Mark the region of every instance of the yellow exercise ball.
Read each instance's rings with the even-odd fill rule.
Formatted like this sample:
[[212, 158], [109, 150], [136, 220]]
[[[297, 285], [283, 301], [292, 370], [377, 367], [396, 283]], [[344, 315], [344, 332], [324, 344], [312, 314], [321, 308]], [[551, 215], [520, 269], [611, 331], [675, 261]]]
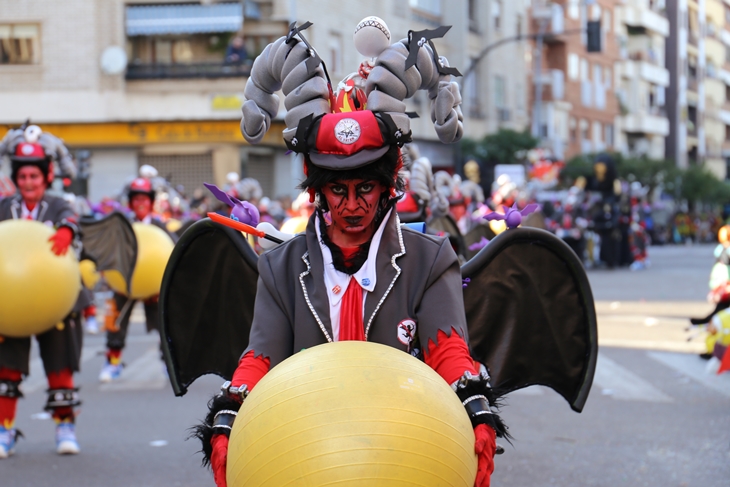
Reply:
[[0, 223], [0, 281], [2, 288], [0, 295], [0, 336], [15, 337], [27, 337], [47, 331], [65, 318], [71, 311], [77, 300], [81, 285], [79, 263], [72, 248], [63, 256], [57, 256], [52, 252], [49, 238], [56, 232], [53, 228], [36, 221], [24, 220], [6, 220]]
[[101, 274], [97, 271], [96, 264], [92, 261], [88, 259], [83, 259], [79, 264], [80, 271], [83, 284], [87, 289], [93, 289], [96, 285], [101, 277]]
[[137, 241], [138, 251], [137, 258], [130, 288], [132, 292], [128, 294], [123, 276], [117, 271], [104, 271], [104, 276], [110, 287], [116, 292], [137, 299], [143, 300], [159, 294], [164, 271], [174, 246], [172, 239], [165, 231], [153, 225], [136, 222], [132, 224]]
[[229, 487], [346, 485], [350, 486], [437, 486], [472, 487], [476, 478], [477, 460], [474, 451], [474, 433], [468, 416], [458, 397], [438, 374], [422, 362], [395, 348], [367, 342], [347, 341], [325, 344], [299, 352], [274, 368], [258, 383], [242, 406], [231, 431], [227, 463], [227, 482]]

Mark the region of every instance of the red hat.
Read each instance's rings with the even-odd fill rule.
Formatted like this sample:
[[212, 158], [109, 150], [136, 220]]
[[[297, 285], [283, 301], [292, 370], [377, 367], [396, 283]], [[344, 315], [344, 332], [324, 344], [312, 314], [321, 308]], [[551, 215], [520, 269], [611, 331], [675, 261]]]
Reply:
[[38, 143], [22, 142], [16, 146], [15, 155], [11, 156], [11, 160], [21, 162], [28, 162], [45, 160], [49, 159], [42, 146]]
[[150, 180], [145, 178], [135, 178], [132, 182], [129, 187], [128, 192], [128, 197], [131, 199], [132, 196], [136, 194], [144, 194], [149, 196], [154, 201], [155, 193]]
[[15, 154], [10, 156], [11, 164], [11, 178], [17, 185], [17, 177], [19, 169], [24, 166], [32, 165], [38, 167], [43, 174], [45, 179], [50, 183], [53, 177], [51, 173], [51, 158], [45, 152], [42, 146], [37, 143], [21, 142], [16, 147]]
[[387, 113], [362, 110], [360, 111], [326, 114], [316, 119], [311, 115], [302, 119], [298, 125], [296, 135], [287, 145], [293, 151], [306, 154], [313, 165], [323, 168], [335, 170], [347, 170], [362, 167], [383, 157], [392, 145], [400, 146], [410, 141], [411, 133], [405, 134], [396, 125]]

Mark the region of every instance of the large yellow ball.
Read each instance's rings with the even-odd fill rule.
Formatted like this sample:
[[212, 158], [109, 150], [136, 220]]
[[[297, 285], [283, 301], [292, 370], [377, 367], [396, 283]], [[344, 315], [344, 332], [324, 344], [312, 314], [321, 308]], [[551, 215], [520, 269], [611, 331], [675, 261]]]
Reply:
[[130, 288], [132, 292], [128, 294], [123, 276], [118, 271], [105, 271], [104, 276], [107, 282], [114, 291], [120, 294], [127, 295], [134, 299], [146, 299], [159, 294], [164, 271], [174, 246], [172, 239], [166, 232], [156, 226], [137, 222], [132, 224], [137, 241], [138, 251], [137, 258]]
[[26, 337], [41, 333], [53, 327], [69, 314], [77, 300], [81, 285], [78, 261], [72, 249], [68, 250], [65, 256], [56, 256], [51, 250], [51, 243], [47, 240], [55, 233], [54, 229], [36, 221], [22, 220], [7, 220], [0, 223], [0, 296], [0, 336], [15, 337]]
[[349, 341], [321, 345], [298, 353], [272, 369], [251, 392], [238, 414], [231, 433], [227, 463], [227, 481], [229, 487], [342, 485], [347, 486], [473, 486], [477, 467], [472, 426], [463, 406], [448, 384], [427, 365], [397, 349], [373, 343]]
[[88, 259], [83, 259], [79, 264], [82, 282], [84, 286], [88, 289], [93, 289], [101, 278], [101, 274], [97, 271], [96, 264], [92, 261]]

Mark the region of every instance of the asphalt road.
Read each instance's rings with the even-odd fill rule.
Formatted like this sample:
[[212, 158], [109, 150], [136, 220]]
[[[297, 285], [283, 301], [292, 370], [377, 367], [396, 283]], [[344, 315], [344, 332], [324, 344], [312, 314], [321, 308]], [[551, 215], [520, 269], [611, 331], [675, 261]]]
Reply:
[[[717, 376], [704, 373], [705, 364], [696, 355], [702, 344], [686, 341], [686, 316], [706, 313], [711, 308], [704, 300], [713, 250], [707, 246], [651, 248], [652, 268], [636, 272], [625, 270], [588, 272], [599, 312], [600, 355], [594, 384], [583, 414], [573, 413], [560, 395], [539, 386], [511, 394], [502, 413], [515, 439], [497, 459], [492, 486], [678, 486], [727, 487], [730, 483], [730, 374]], [[140, 322], [133, 324], [124, 360], [128, 366], [119, 382], [108, 385], [98, 384], [97, 376], [103, 362], [103, 339], [99, 336], [86, 336], [82, 372], [78, 377], [84, 402], [77, 427], [82, 454], [72, 457], [59, 457], [54, 453], [53, 424], [43, 413], [45, 381], [36, 353], [32, 362], [31, 376], [24, 384], [26, 398], [19, 403], [17, 425], [25, 434], [12, 458], [0, 461], [0, 487], [32, 486], [41, 487], [213, 486], [212, 475], [200, 466], [199, 446], [194, 440], [186, 441], [188, 427], [204, 416], [207, 400], [223, 382], [216, 376], [200, 379], [183, 399], [174, 397], [166, 381], [158, 355], [156, 335], [146, 335]]]

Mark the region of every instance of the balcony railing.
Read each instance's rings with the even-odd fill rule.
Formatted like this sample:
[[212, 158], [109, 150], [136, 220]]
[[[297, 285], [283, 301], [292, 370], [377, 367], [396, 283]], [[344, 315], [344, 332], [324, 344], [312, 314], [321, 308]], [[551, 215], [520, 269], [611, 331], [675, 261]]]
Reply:
[[189, 64], [132, 64], [128, 65], [125, 77], [128, 80], [173, 79], [210, 78], [220, 78], [243, 77], [249, 76], [251, 68], [249, 64], [198, 63], [197, 63]]

